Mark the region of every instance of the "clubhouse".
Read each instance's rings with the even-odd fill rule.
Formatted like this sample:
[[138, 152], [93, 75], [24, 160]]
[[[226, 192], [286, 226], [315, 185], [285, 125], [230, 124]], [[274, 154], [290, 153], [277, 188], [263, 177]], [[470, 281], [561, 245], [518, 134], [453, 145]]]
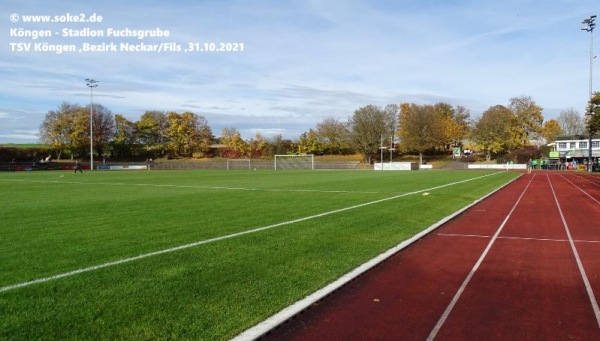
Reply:
[[[553, 159], [565, 164], [575, 164], [581, 166], [585, 169], [587, 165], [589, 153], [589, 135], [575, 135], [573, 136], [561, 136], [557, 137], [555, 142], [549, 144], [550, 147], [554, 147], [549, 156], [551, 160]], [[591, 146], [592, 148], [592, 157], [593, 163], [598, 164], [600, 156], [600, 136], [592, 136]]]

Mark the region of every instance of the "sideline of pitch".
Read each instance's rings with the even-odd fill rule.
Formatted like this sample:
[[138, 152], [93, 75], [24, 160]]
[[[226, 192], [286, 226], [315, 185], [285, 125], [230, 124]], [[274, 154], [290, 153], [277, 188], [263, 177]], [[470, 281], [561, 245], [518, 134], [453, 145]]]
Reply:
[[293, 220], [274, 224], [250, 230], [204, 240], [178, 246], [161, 250], [119, 260], [74, 270], [47, 277], [32, 280], [2, 287], [0, 287], [0, 292], [10, 291], [15, 289], [59, 279], [112, 266], [118, 265], [154, 256], [177, 251], [205, 244], [249, 234], [254, 233], [273, 228], [296, 223], [329, 215], [371, 205], [411, 195], [434, 190], [475, 180], [497, 174], [497, 172], [485, 175], [425, 189], [406, 193], [347, 207]]
[[56, 184], [71, 184], [94, 185], [130, 186], [145, 187], [173, 188], [196, 189], [224, 190], [237, 191], [253, 191], [276, 192], [302, 192], [325, 193], [370, 194], [380, 194], [382, 193], [371, 191], [355, 191], [333, 190], [323, 190], [301, 189], [278, 189], [268, 188], [264, 189], [239, 187], [213, 186], [176, 185], [162, 184], [136, 183], [131, 183], [113, 182], [109, 183], [97, 182], [70, 181], [58, 180], [33, 180], [29, 179], [25, 180], [21, 179], [0, 179], [0, 181], [17, 182], [49, 183]]

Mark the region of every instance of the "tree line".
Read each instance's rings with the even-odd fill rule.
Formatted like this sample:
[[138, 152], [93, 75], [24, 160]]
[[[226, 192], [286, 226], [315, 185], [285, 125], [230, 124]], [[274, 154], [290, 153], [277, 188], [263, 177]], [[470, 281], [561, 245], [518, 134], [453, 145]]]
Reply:
[[[554, 141], [558, 135], [576, 135], [591, 131], [592, 123], [573, 109], [564, 111], [555, 119], [544, 121], [543, 110], [530, 96], [511, 97], [508, 104], [491, 106], [478, 117], [472, 119], [469, 110], [462, 106], [455, 106], [445, 103], [419, 105], [412, 103], [390, 104], [383, 107], [368, 105], [358, 108], [346, 121], [328, 117], [295, 139], [285, 139], [280, 135], [267, 139], [259, 133], [249, 139], [242, 138], [240, 132], [233, 127], [223, 129], [218, 138], [214, 135], [205, 117], [191, 112], [146, 111], [137, 121], [131, 121], [119, 114], [113, 115], [109, 109], [100, 104], [93, 104], [91, 115], [90, 107], [64, 102], [59, 105], [58, 109], [49, 111], [39, 129], [40, 142], [51, 145], [58, 159], [67, 153], [72, 157], [89, 157], [90, 132], [90, 115], [93, 120], [92, 138], [95, 155], [115, 158], [144, 157], [184, 157], [201, 158], [218, 156], [228, 158], [270, 158], [276, 154], [346, 155], [360, 153], [368, 164], [380, 157], [382, 148], [388, 153], [416, 153], [421, 158], [428, 153], [448, 153], [456, 147], [473, 149], [485, 153], [487, 159], [531, 145], [533, 141]], [[600, 94], [596, 93], [597, 103], [591, 100], [588, 111], [593, 112], [600, 107]]]

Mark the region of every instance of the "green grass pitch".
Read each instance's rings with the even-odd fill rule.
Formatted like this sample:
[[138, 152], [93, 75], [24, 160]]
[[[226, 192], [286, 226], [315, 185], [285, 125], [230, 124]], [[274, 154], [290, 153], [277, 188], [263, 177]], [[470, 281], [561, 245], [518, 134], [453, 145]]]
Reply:
[[0, 339], [59, 339], [63, 340], [170, 339], [224, 340], [232, 337], [296, 301], [332, 282], [361, 264], [518, 176], [512, 172], [472, 171], [421, 171], [405, 172], [335, 171], [98, 171], [75, 174], [71, 172], [35, 172], [0, 173]]

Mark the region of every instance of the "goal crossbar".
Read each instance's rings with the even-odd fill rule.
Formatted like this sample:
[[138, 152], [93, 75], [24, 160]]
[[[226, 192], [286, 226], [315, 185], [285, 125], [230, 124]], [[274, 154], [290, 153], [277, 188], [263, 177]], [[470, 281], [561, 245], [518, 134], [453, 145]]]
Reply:
[[227, 170], [231, 170], [244, 169], [251, 170], [251, 159], [227, 159]]

